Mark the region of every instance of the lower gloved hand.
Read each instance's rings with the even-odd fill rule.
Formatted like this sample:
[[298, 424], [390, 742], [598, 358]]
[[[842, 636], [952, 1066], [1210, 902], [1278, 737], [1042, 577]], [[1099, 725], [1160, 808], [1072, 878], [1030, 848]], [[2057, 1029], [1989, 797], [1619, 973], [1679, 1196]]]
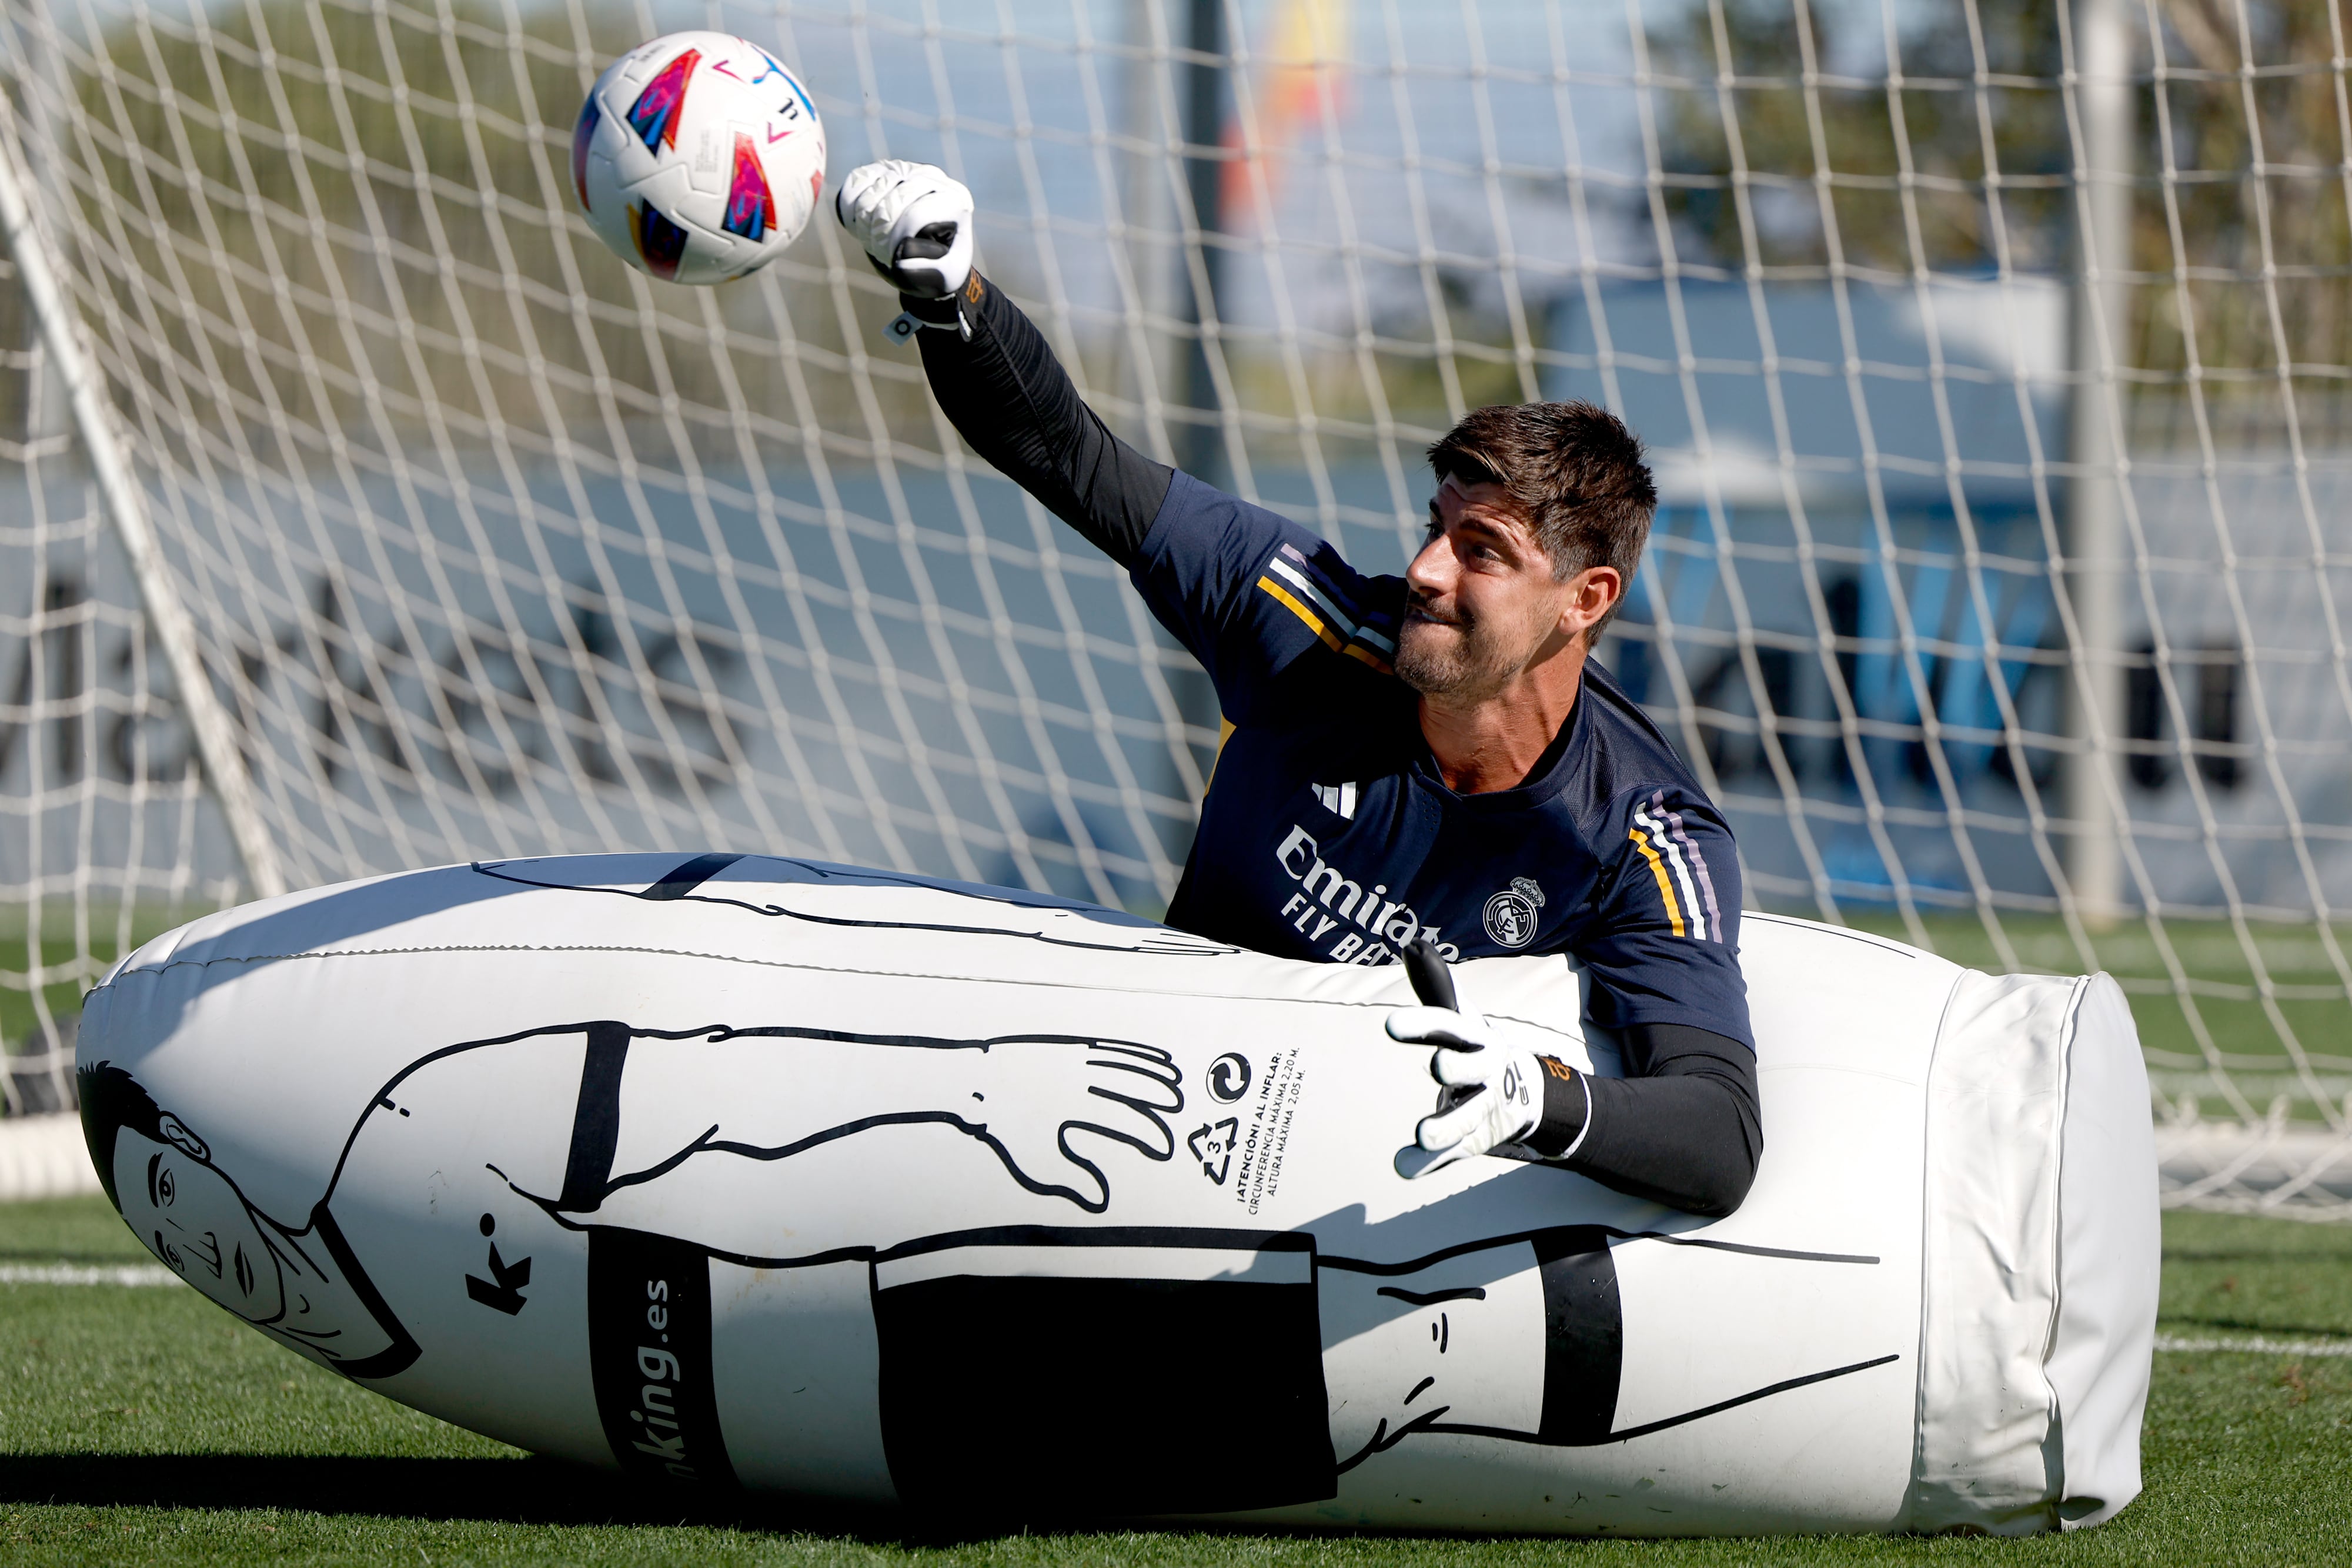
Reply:
[[920, 298], [944, 298], [957, 294], [970, 278], [973, 259], [972, 221], [973, 201], [969, 189], [935, 166], [896, 160], [864, 164], [845, 178], [835, 194], [836, 217], [866, 250], [874, 267], [905, 294]]
[[1387, 1018], [1387, 1032], [1401, 1042], [1435, 1045], [1430, 1070], [1439, 1084], [1468, 1093], [1418, 1123], [1418, 1147], [1434, 1156], [1411, 1174], [1422, 1176], [1458, 1161], [1522, 1141], [1538, 1129], [1545, 1109], [1545, 1062], [1530, 1048], [1499, 1043], [1486, 1018], [1430, 1006], [1398, 1009]]

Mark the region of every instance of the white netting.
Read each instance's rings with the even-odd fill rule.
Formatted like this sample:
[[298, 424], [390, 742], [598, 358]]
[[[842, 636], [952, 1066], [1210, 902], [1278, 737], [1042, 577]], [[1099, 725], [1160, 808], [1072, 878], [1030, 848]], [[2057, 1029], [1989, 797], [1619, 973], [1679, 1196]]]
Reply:
[[[134, 938], [231, 898], [237, 883], [215, 847], [207, 877], [196, 873], [199, 841], [220, 837], [217, 812], [205, 796], [134, 588], [70, 439], [51, 371], [38, 349], [13, 342], [0, 350], [0, 384], [8, 387], [10, 422], [0, 433], [0, 1115], [38, 1114], [71, 1107], [72, 1040], [81, 996]], [[0, 258], [0, 311], [5, 311], [19, 275]]]
[[[294, 885], [455, 858], [620, 847], [772, 849], [1027, 884], [1156, 910], [1171, 890], [1217, 736], [1204, 685], [1108, 565], [960, 447], [880, 328], [895, 306], [827, 221], [759, 277], [711, 292], [654, 286], [598, 249], [571, 209], [566, 153], [578, 99], [604, 62], [656, 31], [716, 26], [772, 44], [818, 93], [835, 175], [877, 154], [941, 161], [978, 193], [983, 264], [1038, 319], [1105, 416], [1150, 450], [1310, 522], [1369, 568], [1401, 564], [1426, 495], [1417, 451], [1470, 405], [1549, 395], [1607, 400], [1653, 444], [1668, 505], [1605, 656], [1676, 737], [1734, 818], [1756, 902], [1878, 926], [1983, 967], [2114, 970], [2132, 991], [2161, 1097], [2173, 1198], [2336, 1213], [2352, 1195], [2352, 974], [2332, 909], [2352, 883], [2352, 678], [2336, 601], [2349, 583], [2352, 116], [2333, 0], [1682, 1], [1654, 5], [1292, 0], [588, 7], [390, 0], [0, 0], [5, 141], [35, 223], [0, 283], [0, 1030], [20, 1066], [11, 1107], [53, 1099], [74, 996], [134, 936], [253, 886], [263, 861]], [[172, 627], [119, 542], [145, 529], [213, 703], [178, 701]], [[111, 412], [78, 418], [41, 333], [64, 322]], [[254, 803], [225, 814], [196, 784], [200, 755]], [[36, 242], [58, 282], [50, 308], [20, 266]]]

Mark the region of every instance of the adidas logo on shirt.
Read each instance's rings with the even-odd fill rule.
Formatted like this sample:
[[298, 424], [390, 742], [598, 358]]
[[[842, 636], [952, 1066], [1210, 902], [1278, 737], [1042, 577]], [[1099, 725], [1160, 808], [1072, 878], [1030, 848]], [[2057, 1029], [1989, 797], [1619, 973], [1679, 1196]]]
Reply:
[[1354, 781], [1335, 785], [1312, 785], [1312, 790], [1317, 800], [1328, 809], [1344, 820], [1352, 820], [1358, 800], [1358, 786]]

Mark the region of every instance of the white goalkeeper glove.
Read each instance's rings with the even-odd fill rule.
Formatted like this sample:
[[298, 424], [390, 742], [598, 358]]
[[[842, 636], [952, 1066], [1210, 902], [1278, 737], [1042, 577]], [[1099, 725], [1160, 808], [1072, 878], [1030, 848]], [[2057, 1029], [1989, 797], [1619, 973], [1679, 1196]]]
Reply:
[[1399, 1009], [1388, 1015], [1386, 1031], [1398, 1041], [1437, 1046], [1431, 1061], [1432, 1075], [1449, 1091], [1468, 1092], [1418, 1124], [1417, 1145], [1429, 1157], [1425, 1161], [1399, 1159], [1399, 1170], [1418, 1178], [1461, 1160], [1521, 1142], [1538, 1128], [1545, 1109], [1544, 1065], [1531, 1048], [1496, 1042], [1491, 1024], [1483, 1016], [1423, 1006]]
[[949, 298], [965, 287], [973, 265], [972, 195], [963, 185], [935, 166], [895, 160], [867, 163], [853, 171], [837, 188], [835, 204], [837, 219], [865, 249], [877, 270], [907, 295], [921, 298]]

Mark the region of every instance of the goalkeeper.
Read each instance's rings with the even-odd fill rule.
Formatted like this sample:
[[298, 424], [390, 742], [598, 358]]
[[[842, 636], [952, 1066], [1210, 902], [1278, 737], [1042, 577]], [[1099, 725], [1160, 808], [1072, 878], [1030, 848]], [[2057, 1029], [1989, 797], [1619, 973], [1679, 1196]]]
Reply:
[[1088, 410], [1031, 320], [973, 268], [971, 193], [936, 167], [892, 161], [856, 169], [836, 193], [836, 214], [902, 296], [935, 397], [971, 447], [1128, 570], [1144, 601], [1209, 672], [1229, 727], [1169, 924], [1280, 956], [1381, 964], [1425, 939], [1445, 958], [1561, 952], [1583, 966], [1591, 1018], [1620, 1040], [1626, 1078], [1595, 1078], [1494, 1037], [1481, 1017], [1424, 1006], [1391, 1015], [1392, 1037], [1433, 1045], [1433, 1073], [1454, 1091], [1417, 1129], [1421, 1172], [1486, 1152], [1559, 1164], [1619, 1190], [1704, 1216], [1731, 1213], [1751, 1186], [1762, 1144], [1745, 987], [1736, 956], [1741, 883], [1729, 830], [1658, 730], [1589, 654], [1634, 572], [1656, 501], [1639, 443], [1615, 417], [1586, 403], [1540, 403], [1475, 410], [1434, 445], [1427, 539], [1402, 579], [1359, 574], [1313, 532], [1136, 453]]

